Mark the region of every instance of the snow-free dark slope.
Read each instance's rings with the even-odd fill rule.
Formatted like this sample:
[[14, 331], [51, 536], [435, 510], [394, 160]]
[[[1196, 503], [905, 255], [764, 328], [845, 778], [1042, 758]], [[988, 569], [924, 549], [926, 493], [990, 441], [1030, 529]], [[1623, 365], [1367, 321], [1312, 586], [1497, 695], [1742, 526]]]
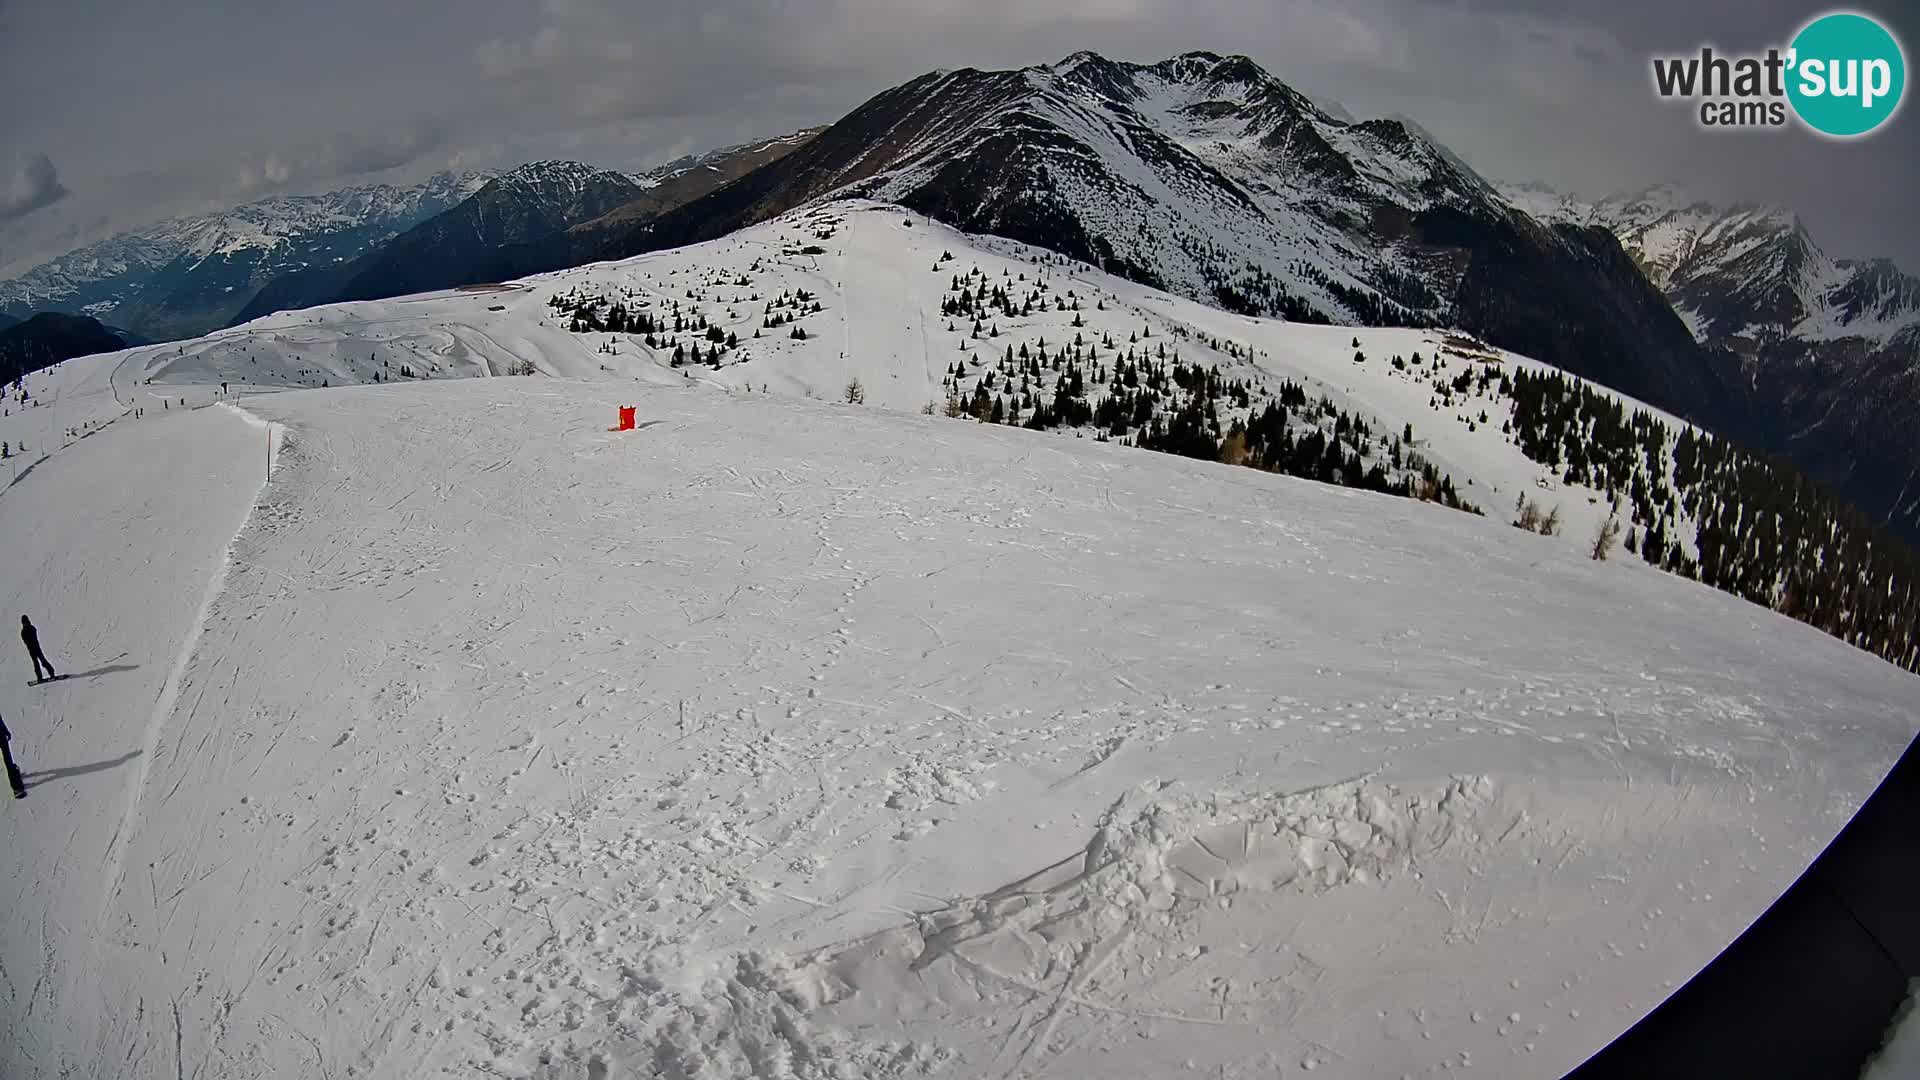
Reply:
[[574, 162], [546, 161], [521, 166], [494, 180], [459, 206], [403, 234], [358, 264], [335, 300], [376, 299], [513, 277], [511, 267], [497, 264], [492, 256], [501, 248], [547, 236], [626, 205], [645, 193], [641, 184], [627, 175]]
[[594, 254], [613, 258], [710, 239], [825, 195], [860, 195], [898, 203], [961, 228], [1038, 244], [1144, 283], [1238, 311], [1344, 323], [1456, 326], [1690, 416], [1708, 418], [1721, 397], [1710, 359], [1607, 231], [1541, 224], [1519, 213], [1457, 158], [1400, 120], [1339, 120], [1244, 58], [1194, 53], [1145, 67], [1082, 53], [1054, 65], [1015, 71], [934, 73], [880, 94], [793, 154], [724, 189], [627, 233]]
[[107, 327], [91, 317], [48, 312], [0, 329], [0, 385], [11, 383], [23, 376], [76, 357], [120, 350], [137, 343], [131, 336]]
[[1735, 359], [1740, 374], [1727, 385], [1737, 396], [1743, 438], [1787, 456], [1910, 540], [1920, 540], [1920, 441], [1912, 438], [1911, 419], [1920, 413], [1920, 280], [1886, 260], [1837, 260], [1823, 251], [1797, 215], [1784, 208], [1746, 204], [1720, 208], [1664, 187], [1590, 203], [1533, 184], [1508, 189], [1511, 200], [1542, 219], [1601, 226], [1614, 233], [1694, 330], [1702, 344]]
[[641, 182], [624, 174], [573, 161], [542, 161], [523, 165], [489, 181], [469, 198], [348, 263], [321, 267], [276, 281], [260, 291], [232, 320], [234, 326], [276, 311], [302, 308], [341, 300], [376, 299], [510, 278], [516, 271], [498, 255], [503, 247], [542, 238], [631, 202], [645, 190]]
[[457, 204], [475, 189], [484, 177], [441, 173], [414, 187], [370, 185], [315, 195], [276, 196], [221, 212], [173, 219], [88, 245], [0, 283], [0, 308], [20, 318], [42, 309], [92, 315], [154, 340], [191, 337], [225, 325], [269, 281], [316, 266], [332, 266], [355, 258], [406, 229]]
[[727, 147], [674, 161], [641, 177], [646, 188], [636, 199], [600, 217], [572, 226], [561, 240], [569, 255], [569, 262], [583, 261], [613, 236], [703, 196], [797, 150], [824, 129], [815, 128], [760, 142]]

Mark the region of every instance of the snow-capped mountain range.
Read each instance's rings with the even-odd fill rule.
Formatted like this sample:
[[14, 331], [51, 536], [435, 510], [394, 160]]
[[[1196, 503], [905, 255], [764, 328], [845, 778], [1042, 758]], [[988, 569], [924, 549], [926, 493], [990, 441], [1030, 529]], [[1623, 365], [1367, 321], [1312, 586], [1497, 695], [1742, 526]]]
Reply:
[[635, 189], [645, 186], [639, 178], [622, 173], [571, 160], [549, 159], [523, 164], [496, 176], [486, 184], [501, 196], [548, 200], [578, 200], [587, 198], [596, 186], [612, 179]]
[[[1436, 319], [1447, 305], [1425, 282], [1431, 267], [1404, 245], [1380, 250], [1360, 242], [1370, 213], [1386, 204], [1416, 210], [1440, 206], [1484, 207], [1499, 200], [1484, 182], [1396, 121], [1340, 121], [1245, 58], [1192, 53], [1150, 66], [1121, 63], [1083, 52], [1057, 64], [1012, 71], [936, 72], [881, 94], [842, 121], [774, 176], [764, 177], [753, 212], [763, 217], [821, 193], [873, 198], [921, 209], [952, 223], [1020, 236], [1154, 284], [1210, 301], [1347, 321], [1386, 316], [1405, 320]], [[1382, 270], [1415, 277], [1403, 289], [1379, 286]]]
[[0, 308], [17, 317], [48, 309], [89, 314], [155, 339], [192, 335], [223, 324], [249, 301], [263, 282], [290, 272], [347, 259], [465, 200], [491, 178], [491, 173], [441, 173], [413, 186], [369, 185], [313, 195], [278, 195], [220, 212], [175, 218], [91, 244], [0, 283]]
[[318, 195], [277, 196], [216, 213], [177, 218], [88, 245], [0, 284], [0, 312], [18, 320], [43, 309], [92, 315], [157, 340], [184, 338], [271, 312], [341, 299], [390, 296], [447, 282], [513, 276], [516, 268], [498, 261], [496, 249], [556, 239], [574, 225], [592, 229], [634, 224], [707, 192], [803, 144], [814, 132], [810, 130], [687, 156], [634, 174], [563, 159], [532, 162], [507, 171], [441, 173], [414, 187], [361, 186]]
[[1798, 216], [1784, 207], [1746, 204], [1723, 207], [1695, 199], [1670, 186], [1590, 202], [1529, 183], [1504, 189], [1510, 201], [1542, 220], [1601, 226], [1614, 234], [1686, 321], [1702, 345], [1727, 358], [1739, 375], [1723, 382], [1739, 402], [1735, 434], [1788, 455], [1882, 523], [1912, 538], [1920, 537], [1920, 445], [1911, 436], [1911, 417], [1920, 414], [1920, 280], [1886, 260], [1837, 259], [1823, 251]]
[[[331, 283], [315, 300], [374, 299], [512, 276], [510, 268], [493, 264], [494, 253], [502, 246], [551, 236], [578, 222], [596, 218], [640, 198], [647, 188], [629, 175], [572, 161], [542, 161], [522, 165], [492, 180], [459, 205], [420, 224], [343, 268], [345, 280], [336, 286]], [[263, 305], [257, 303], [246, 315], [258, 314]]]
[[635, 225], [707, 193], [807, 142], [814, 132], [802, 131], [776, 139], [723, 148], [676, 160], [643, 173], [627, 174], [570, 161], [543, 161], [523, 165], [490, 181], [460, 204], [368, 250], [352, 261], [288, 274], [267, 284], [231, 320], [236, 324], [279, 311], [310, 307], [335, 301], [380, 299], [425, 290], [508, 280], [540, 267], [572, 264], [567, 253], [590, 244], [605, 232]]
[[957, 227], [1042, 246], [1137, 281], [1238, 312], [1341, 324], [1455, 326], [1702, 420], [1720, 396], [1713, 371], [1683, 322], [1610, 237], [1569, 225], [1544, 225], [1510, 207], [1497, 190], [1454, 155], [1402, 120], [1342, 120], [1243, 57], [1194, 52], [1146, 66], [1080, 53], [1054, 64], [1013, 71], [962, 70], [929, 74], [876, 96], [798, 150], [734, 183], [572, 259], [616, 258], [713, 238], [817, 199], [862, 197], [897, 203]]
[[1794, 211], [1781, 206], [1746, 203], [1722, 206], [1693, 198], [1670, 184], [1590, 202], [1535, 183], [1504, 186], [1502, 192], [1512, 204], [1542, 220], [1602, 226], [1615, 234], [1654, 284], [1663, 289], [1702, 342], [1744, 344], [1748, 350], [1764, 342], [1786, 338], [1812, 342], [1856, 338], [1879, 344], [1920, 335], [1920, 279], [1904, 273], [1888, 259], [1837, 259], [1822, 250]]

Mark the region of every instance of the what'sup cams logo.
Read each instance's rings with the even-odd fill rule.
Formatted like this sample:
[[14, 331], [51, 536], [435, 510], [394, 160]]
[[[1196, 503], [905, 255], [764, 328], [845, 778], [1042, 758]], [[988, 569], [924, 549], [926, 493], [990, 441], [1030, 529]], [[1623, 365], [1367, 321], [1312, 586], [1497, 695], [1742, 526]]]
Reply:
[[1867, 135], [1885, 126], [1899, 110], [1905, 91], [1906, 59], [1900, 42], [1885, 24], [1865, 14], [1843, 11], [1817, 16], [1798, 31], [1788, 46], [1769, 48], [1764, 54], [1728, 56], [1704, 46], [1695, 54], [1652, 58], [1653, 85], [1659, 97], [1696, 102], [1698, 124], [1712, 130], [1783, 128], [1794, 118], [1811, 131], [1830, 138], [1848, 139]]

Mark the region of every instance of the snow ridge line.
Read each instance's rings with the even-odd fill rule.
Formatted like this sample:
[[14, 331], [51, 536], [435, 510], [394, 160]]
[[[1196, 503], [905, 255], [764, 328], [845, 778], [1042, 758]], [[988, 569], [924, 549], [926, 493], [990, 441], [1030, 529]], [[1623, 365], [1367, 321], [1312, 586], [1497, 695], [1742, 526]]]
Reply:
[[[258, 491], [236, 532], [229, 540], [209, 580], [199, 608], [158, 696], [146, 726], [143, 748], [127, 798], [127, 804], [109, 846], [106, 880], [96, 924], [101, 932], [96, 934], [96, 942], [105, 940], [105, 921], [123, 878], [125, 854], [131, 842], [131, 831], [166, 724], [177, 704], [183, 679], [202, 638], [212, 605], [223, 592], [235, 545], [250, 523], [259, 504]], [[262, 491], [279, 454], [283, 426], [265, 420], [234, 404], [221, 403], [250, 425], [261, 427], [270, 433], [271, 443], [267, 477], [263, 477]]]

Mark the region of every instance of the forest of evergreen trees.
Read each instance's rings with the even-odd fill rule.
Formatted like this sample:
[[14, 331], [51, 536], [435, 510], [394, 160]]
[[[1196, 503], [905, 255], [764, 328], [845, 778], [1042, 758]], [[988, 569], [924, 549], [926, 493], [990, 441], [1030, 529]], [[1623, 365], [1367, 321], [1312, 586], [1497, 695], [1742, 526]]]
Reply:
[[[669, 299], [665, 310], [656, 312], [652, 303], [630, 288], [618, 289], [612, 297], [577, 287], [548, 297], [548, 307], [564, 318], [570, 332], [581, 334], [599, 333], [631, 335], [648, 349], [670, 353], [669, 363], [675, 368], [699, 364], [718, 369], [740, 344], [739, 331], [723, 329], [696, 306], [710, 297], [698, 290], [688, 290], [688, 299], [697, 302], [684, 310], [679, 299]], [[763, 300], [758, 293], [736, 294], [732, 299], [728, 314], [738, 321], [741, 308], [761, 305], [761, 326], [752, 333], [759, 338], [764, 331], [784, 330], [787, 338], [806, 341], [807, 333], [798, 321], [809, 315], [820, 313], [824, 307], [813, 293], [803, 289], [782, 292], [779, 296]], [[749, 277], [708, 283], [743, 289], [751, 287]]]
[[[1495, 424], [1524, 455], [1568, 484], [1594, 489], [1615, 505], [1626, 551], [1653, 565], [1784, 613], [1915, 672], [1920, 670], [1920, 556], [1780, 458], [1757, 454], [1659, 417], [1559, 372], [1511, 367], [1470, 339], [1449, 335], [1434, 356], [1389, 357], [1394, 372], [1430, 385], [1430, 409], [1473, 430]], [[989, 277], [977, 268], [953, 277], [940, 309], [961, 353], [944, 375], [947, 415], [1038, 430], [1064, 429], [1131, 446], [1425, 500], [1476, 513], [1452, 480], [1415, 450], [1412, 425], [1385, 433], [1291, 380], [1232, 376], [1217, 363], [1182, 357], [1183, 327], [1156, 337], [1149, 323], [1125, 335], [1090, 329], [1083, 311], [1106, 309], [1106, 299], [1053, 288], [1044, 274]], [[625, 288], [610, 297], [577, 289], [548, 299], [573, 332], [626, 334], [671, 357], [671, 364], [721, 366], [745, 330], [722, 330], [700, 308], [717, 301], [733, 324], [804, 341], [800, 320], [823, 309], [805, 289], [765, 298], [751, 289], [751, 276], [735, 275], [686, 290], [686, 300], [655, 300]], [[1245, 306], [1286, 305], [1285, 293], [1270, 276], [1252, 273], [1217, 284]], [[1191, 353], [1247, 362], [1247, 346], [1202, 338], [1187, 344]], [[1026, 339], [1038, 315], [1051, 316], [1063, 337]], [[1536, 531], [1547, 509], [1533, 506]], [[950, 252], [933, 269], [944, 273]]]
[[1649, 563], [1779, 611], [1912, 671], [1920, 670], [1920, 556], [1782, 459], [1754, 453], [1687, 427], [1676, 433], [1670, 423], [1557, 372], [1500, 375], [1500, 390], [1514, 401], [1509, 431], [1528, 458], [1562, 473], [1564, 481], [1589, 485], [1619, 499], [1630, 514], [1625, 546]]
[[[1086, 337], [1079, 296], [1051, 291], [1044, 281], [991, 282], [976, 273], [955, 276], [941, 309], [953, 331], [966, 333], [961, 349], [974, 355], [951, 364], [943, 380], [948, 394], [946, 414], [1034, 429], [1092, 429], [1096, 438], [1181, 456], [1224, 462], [1336, 484], [1426, 500], [1479, 514], [1450, 478], [1410, 448], [1411, 432], [1375, 434], [1366, 419], [1344, 412], [1325, 397], [1310, 400], [1300, 383], [1230, 378], [1216, 365], [1187, 361], [1147, 326], [1130, 333], [1124, 345], [1105, 333], [1096, 341]], [[1025, 318], [1046, 309], [1073, 314], [1071, 341], [1005, 344], [995, 357], [999, 318]], [[1231, 343], [1211, 342], [1211, 349], [1245, 360], [1245, 349]]]

